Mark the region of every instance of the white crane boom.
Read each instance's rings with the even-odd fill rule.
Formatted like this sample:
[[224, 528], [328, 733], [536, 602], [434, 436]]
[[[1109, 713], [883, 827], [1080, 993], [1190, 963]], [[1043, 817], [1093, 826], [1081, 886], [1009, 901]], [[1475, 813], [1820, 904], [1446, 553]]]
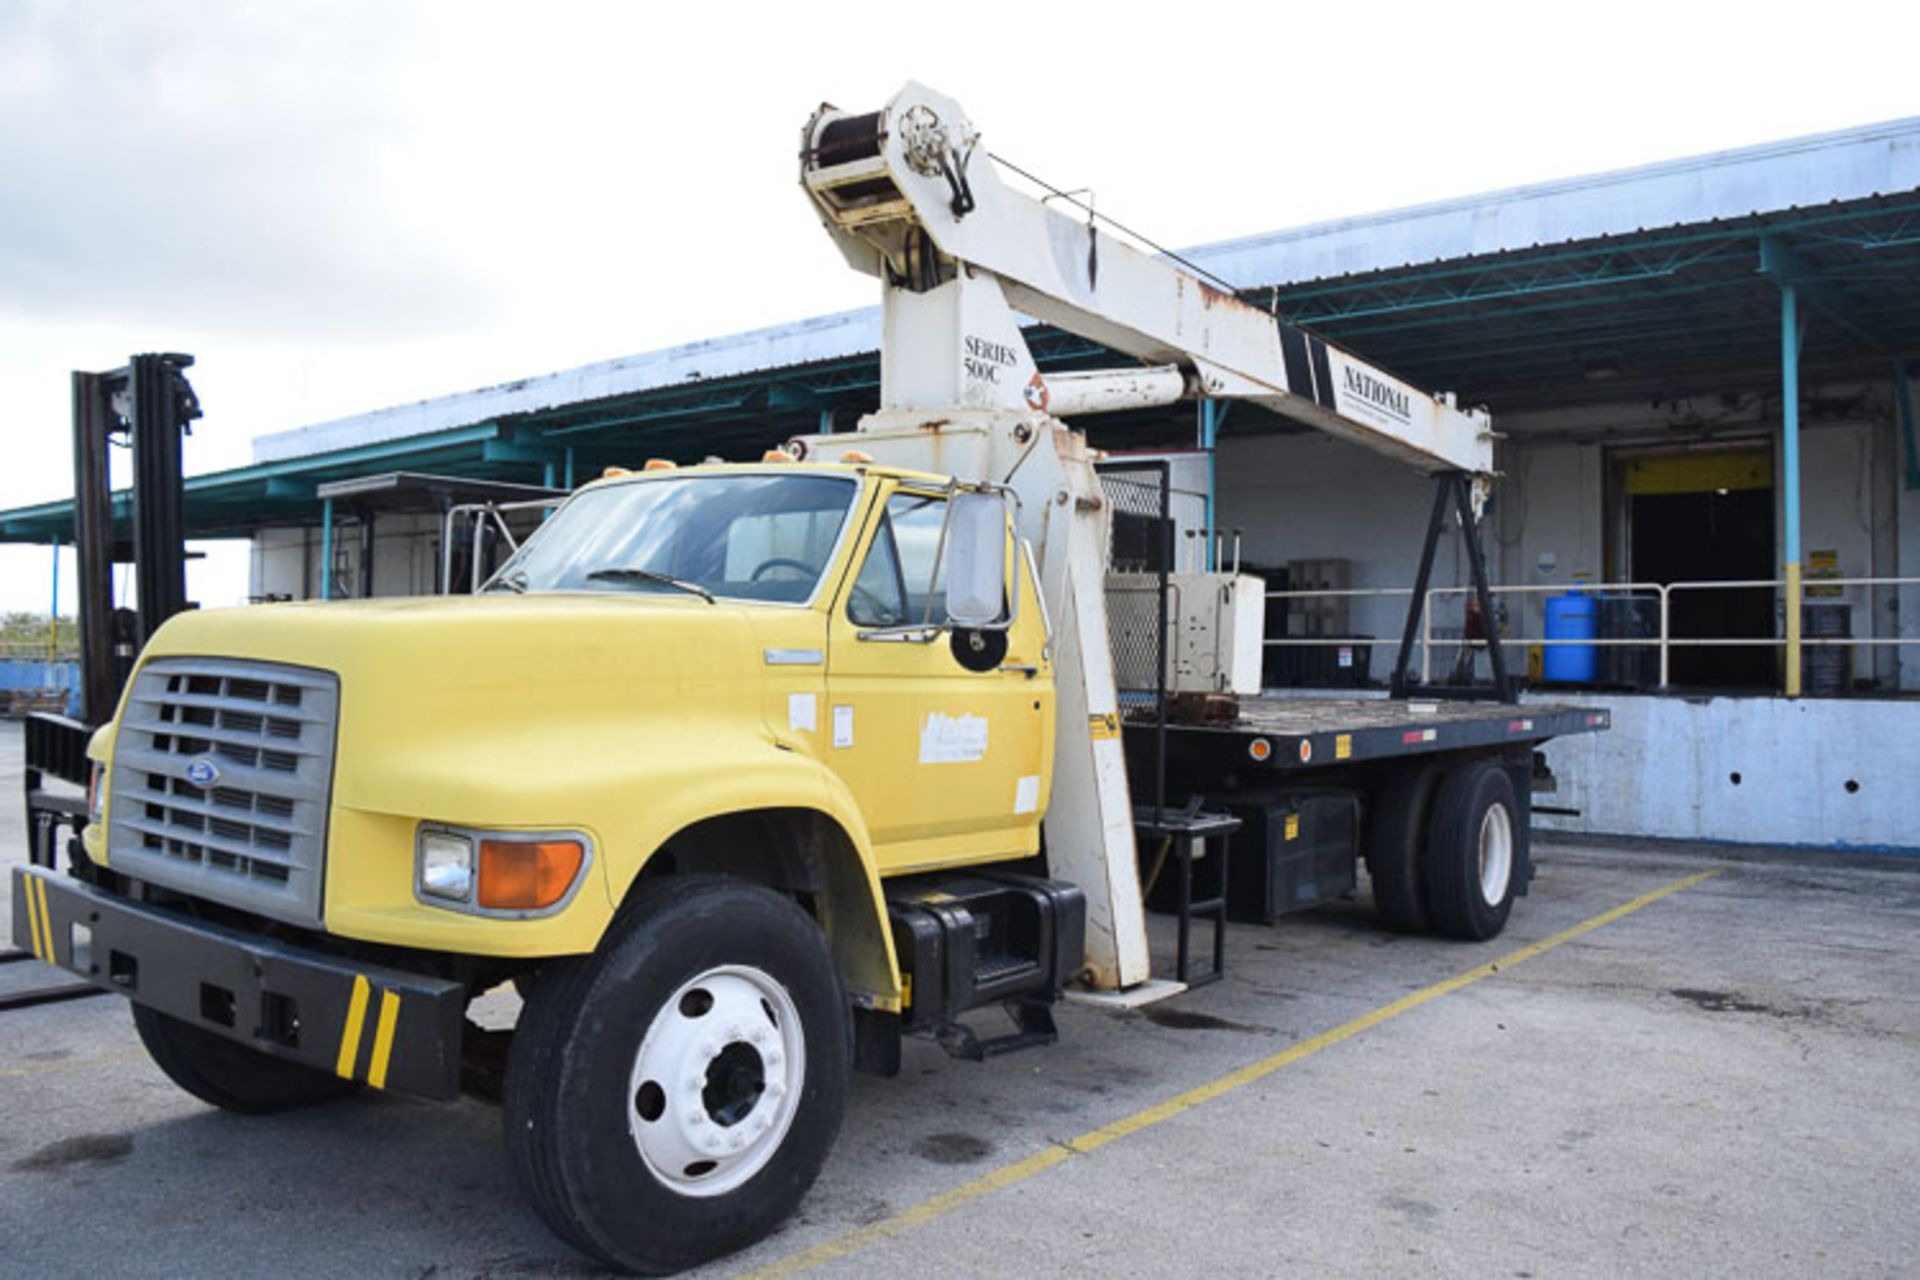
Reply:
[[[956, 103], [911, 83], [880, 112], [856, 116], [824, 106], [807, 125], [802, 144], [802, 181], [848, 262], [883, 281], [882, 403], [858, 424], [859, 450], [879, 462], [1003, 486], [1017, 494], [1019, 535], [1032, 549], [1050, 632], [1056, 696], [1052, 798], [1043, 820], [1049, 868], [1085, 891], [1088, 904], [1084, 981], [1127, 1002], [1159, 997], [1179, 987], [1152, 979], [1105, 603], [1110, 517], [1086, 441], [1054, 416], [1171, 404], [1189, 395], [1245, 399], [1432, 471], [1487, 476], [1492, 445], [1487, 423], [1213, 287], [1165, 259], [1141, 252], [1002, 184]], [[1148, 363], [1120, 370], [1040, 375], [1019, 327], [1019, 312], [1036, 317]], [[830, 454], [846, 437], [814, 436], [792, 442], [797, 455]]]
[[1145, 253], [1006, 185], [957, 103], [911, 82], [880, 112], [858, 116], [823, 107], [809, 123], [803, 143], [802, 181], [848, 261], [887, 283], [882, 409], [914, 409], [939, 405], [1041, 409], [1061, 413], [1092, 407], [1053, 392], [1034, 367], [1012, 313], [1017, 310], [1153, 365], [1174, 366], [1187, 375], [1187, 392], [1244, 400], [1428, 470], [1491, 474], [1491, 432], [1485, 414], [1463, 410], [1223, 291], [1166, 259]]

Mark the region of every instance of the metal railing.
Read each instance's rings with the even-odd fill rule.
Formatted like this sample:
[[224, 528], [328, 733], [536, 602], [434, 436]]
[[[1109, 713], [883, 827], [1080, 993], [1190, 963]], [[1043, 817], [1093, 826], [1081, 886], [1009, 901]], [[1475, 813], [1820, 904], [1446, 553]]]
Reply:
[[[1658, 689], [1670, 687], [1671, 653], [1676, 648], [1746, 647], [1788, 648], [1788, 636], [1679, 636], [1672, 634], [1672, 598], [1675, 593], [1697, 591], [1768, 590], [1783, 594], [1787, 585], [1783, 579], [1690, 581], [1665, 584], [1645, 582], [1595, 583], [1591, 582], [1490, 586], [1492, 596], [1551, 596], [1575, 593], [1599, 596], [1636, 596], [1657, 599], [1658, 630], [1653, 636], [1551, 638], [1505, 633], [1498, 637], [1502, 646], [1652, 647], [1658, 651]], [[1487, 648], [1485, 637], [1434, 637], [1432, 629], [1433, 597], [1447, 595], [1470, 596], [1472, 587], [1462, 586], [1430, 587], [1420, 618], [1418, 634], [1422, 683], [1431, 683], [1434, 646]], [[1827, 597], [1811, 595], [1811, 590], [1894, 589], [1920, 587], [1920, 577], [1859, 577], [1802, 581], [1803, 600], [1818, 602]], [[1347, 598], [1411, 598], [1412, 587], [1295, 589], [1266, 592], [1268, 600]], [[1867, 647], [1920, 645], [1920, 636], [1802, 636], [1797, 643], [1802, 647]], [[1356, 636], [1266, 637], [1266, 646], [1319, 647], [1352, 646]]]

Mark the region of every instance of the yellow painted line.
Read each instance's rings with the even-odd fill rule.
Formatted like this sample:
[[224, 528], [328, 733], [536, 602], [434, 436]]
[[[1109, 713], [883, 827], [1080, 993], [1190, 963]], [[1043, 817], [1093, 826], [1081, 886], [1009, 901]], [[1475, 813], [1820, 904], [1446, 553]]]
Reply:
[[364, 976], [356, 974], [342, 1035], [342, 1040], [336, 1066], [336, 1074], [343, 1079], [353, 1079], [366, 1008], [369, 997], [369, 984]]
[[756, 1280], [795, 1274], [857, 1253], [1052, 1168], [1077, 1155], [1084, 1155], [1257, 1081], [1416, 1008], [1577, 939], [1671, 895], [1697, 885], [1729, 869], [1723, 864], [1668, 884], [1492, 961], [1410, 994], [1284, 1050], [1083, 1135], [1065, 1141], [920, 1202], [892, 1216], [784, 1257], [744, 1275]]
[[376, 1088], [384, 1088], [387, 1075], [394, 1034], [400, 1007], [400, 996], [393, 991], [383, 990], [367, 1083]]
[[42, 958], [49, 964], [58, 964], [50, 911], [47, 901], [45, 880], [38, 877], [31, 877], [30, 893], [37, 896], [39, 907], [39, 920], [45, 950]]

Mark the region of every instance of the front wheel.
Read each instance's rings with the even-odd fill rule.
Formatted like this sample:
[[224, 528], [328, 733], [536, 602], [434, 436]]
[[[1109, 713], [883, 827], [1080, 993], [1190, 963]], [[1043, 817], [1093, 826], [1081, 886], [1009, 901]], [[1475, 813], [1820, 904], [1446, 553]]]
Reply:
[[559, 965], [534, 990], [517, 1030], [507, 1075], [504, 1116], [508, 1149], [523, 1187], [547, 1224], [576, 1247], [613, 1265], [650, 1274], [679, 1270], [747, 1246], [790, 1215], [815, 1178], [838, 1131], [847, 1089], [849, 1058], [846, 1003], [822, 934], [813, 920], [792, 901], [752, 884], [691, 876], [651, 887], [597, 954]]

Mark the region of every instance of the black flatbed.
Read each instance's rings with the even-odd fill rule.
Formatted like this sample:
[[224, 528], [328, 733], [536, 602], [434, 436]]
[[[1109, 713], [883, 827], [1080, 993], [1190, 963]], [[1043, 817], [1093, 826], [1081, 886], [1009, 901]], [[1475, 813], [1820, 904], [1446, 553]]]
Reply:
[[[1554, 737], [1605, 730], [1611, 723], [1606, 709], [1559, 704], [1509, 704], [1487, 701], [1262, 696], [1240, 699], [1238, 719], [1230, 723], [1167, 726], [1167, 758], [1186, 769], [1283, 773], [1458, 750], [1538, 743]], [[1123, 722], [1130, 757], [1149, 751], [1156, 726], [1150, 713], [1138, 709]]]

